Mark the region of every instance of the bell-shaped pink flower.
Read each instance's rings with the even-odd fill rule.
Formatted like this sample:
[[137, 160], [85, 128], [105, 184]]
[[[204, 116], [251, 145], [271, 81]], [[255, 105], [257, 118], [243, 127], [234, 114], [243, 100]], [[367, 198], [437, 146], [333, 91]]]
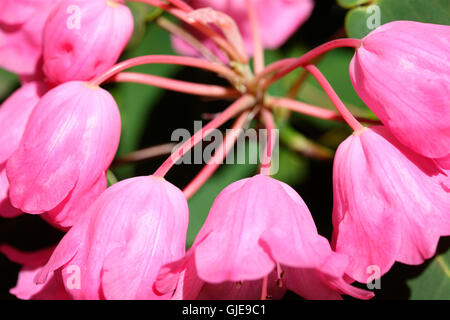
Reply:
[[129, 40], [133, 31], [133, 17], [127, 6], [120, 0], [73, 0], [69, 1], [63, 0], [48, 18], [44, 31], [44, 45], [43, 52], [44, 72], [50, 81], [57, 84], [73, 80], [90, 80], [110, 68], [118, 59]]
[[154, 291], [153, 283], [161, 266], [181, 258], [185, 252], [185, 244], [188, 222], [188, 209], [187, 202], [181, 190], [163, 179], [151, 176], [132, 178], [115, 184], [102, 194], [83, 217], [73, 226], [60, 243], [40, 275], [36, 279], [39, 283], [45, 281], [48, 274], [54, 271], [62, 274], [67, 291], [76, 299], [167, 299], [170, 295], [161, 295]]
[[[254, 4], [259, 22], [261, 39], [264, 47], [268, 49], [275, 49], [282, 45], [310, 16], [315, 3], [311, 0], [254, 0]], [[249, 54], [253, 54], [253, 48], [250, 23], [247, 15], [246, 0], [193, 0], [188, 3], [195, 9], [210, 7], [214, 9], [225, 13], [235, 20], [238, 26], [243, 38], [245, 46]], [[174, 48], [181, 53], [187, 55], [195, 55], [196, 53], [194, 49], [180, 38], [174, 37], [173, 42]], [[200, 36], [208, 47], [212, 47], [211, 42]]]
[[350, 262], [346, 272], [352, 278], [360, 282], [368, 282], [375, 271], [381, 276], [389, 270], [395, 261], [414, 265], [419, 264], [434, 255], [440, 236], [450, 235], [450, 178], [431, 160], [415, 153], [398, 142], [388, 130], [380, 125], [354, 134], [340, 145], [335, 156], [333, 180], [334, 192], [333, 224], [334, 228], [332, 245], [337, 252], [348, 255]]
[[54, 249], [53, 247], [32, 252], [22, 252], [14, 248], [7, 245], [0, 245], [0, 253], [4, 254], [7, 258], [13, 262], [23, 266], [19, 272], [17, 283], [15, 287], [10, 290], [10, 293], [19, 299], [26, 300], [67, 300], [71, 299], [70, 295], [66, 292], [60, 275], [50, 273], [44, 284], [36, 284], [34, 279], [40, 272], [50, 257]]
[[450, 155], [450, 62], [449, 58], [450, 26], [438, 25], [407, 21], [397, 21], [383, 25], [366, 36], [351, 63], [350, 73], [353, 84], [358, 94], [362, 99], [399, 141], [416, 152], [430, 158], [443, 158]]
[[18, 215], [22, 212], [11, 206], [8, 195], [9, 189], [9, 183], [6, 176], [6, 162], [18, 147], [30, 115], [46, 90], [45, 85], [38, 82], [33, 82], [24, 85], [10, 96], [0, 107], [0, 126], [1, 130], [0, 135], [0, 216], [5, 217], [13, 217]]
[[2, 0], [0, 3], [0, 66], [12, 72], [18, 73], [22, 75], [31, 75], [38, 71], [39, 63], [42, 56], [42, 48], [43, 28], [49, 14], [59, 0]]
[[8, 161], [6, 167], [10, 188], [9, 194], [12, 205], [24, 212], [35, 214], [47, 212], [47, 216], [53, 224], [64, 227], [70, 227], [76, 218], [106, 187], [105, 173], [115, 154], [119, 143], [121, 122], [117, 105], [111, 95], [105, 90], [85, 82], [72, 81], [58, 86], [46, 93], [35, 108], [30, 117], [22, 139], [17, 149]]
[[222, 191], [215, 201], [204, 225], [199, 233], [193, 246], [185, 258], [163, 268], [156, 287], [163, 292], [172, 288], [170, 281], [175, 282], [177, 272], [182, 273], [175, 296], [190, 299], [200, 296], [217, 296], [229, 289], [227, 298], [256, 299], [261, 297], [264, 280], [267, 276], [267, 294], [278, 297], [283, 295], [280, 288], [272, 290], [278, 283], [308, 299], [339, 299], [341, 293], [349, 294], [359, 298], [371, 298], [371, 293], [352, 287], [342, 279], [347, 265], [347, 257], [333, 252], [327, 240], [318, 234], [309, 210], [299, 195], [289, 186], [272, 178], [262, 175], [257, 175], [251, 178], [235, 182]]

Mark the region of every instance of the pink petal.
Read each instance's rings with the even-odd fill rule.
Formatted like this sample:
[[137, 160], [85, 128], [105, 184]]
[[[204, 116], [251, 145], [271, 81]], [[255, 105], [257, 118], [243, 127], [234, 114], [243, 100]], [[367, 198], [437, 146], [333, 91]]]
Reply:
[[[68, 82], [49, 91], [42, 99], [31, 116], [21, 143], [18, 149], [7, 162], [7, 173], [10, 184], [10, 199], [14, 206], [30, 213], [41, 213], [52, 210], [67, 198], [76, 186], [83, 188], [94, 184], [109, 166], [117, 149], [120, 133], [120, 115], [115, 101], [107, 91], [99, 88], [94, 88], [83, 82]], [[73, 194], [79, 192], [75, 190]]]
[[396, 21], [381, 26], [364, 38], [362, 47], [358, 49], [356, 54], [351, 63], [350, 73], [353, 84], [358, 94], [399, 141], [416, 152], [431, 158], [442, 158], [450, 155], [450, 103], [450, 63], [448, 57], [448, 45], [450, 41], [450, 26], [423, 23], [408, 21]]

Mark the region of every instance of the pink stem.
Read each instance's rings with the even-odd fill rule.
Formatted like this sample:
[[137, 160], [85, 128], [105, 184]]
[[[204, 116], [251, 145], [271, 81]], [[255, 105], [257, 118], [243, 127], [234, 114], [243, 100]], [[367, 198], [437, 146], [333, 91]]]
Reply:
[[198, 143], [202, 141], [211, 131], [219, 127], [237, 114], [246, 109], [250, 107], [255, 103], [255, 99], [249, 95], [244, 95], [232, 104], [218, 116], [211, 121], [200, 130], [193, 135], [189, 141], [187, 141], [183, 144], [158, 168], [154, 174], [154, 176], [163, 178], [167, 173], [177, 161], [181, 159], [186, 153]]
[[200, 84], [161, 77], [152, 75], [128, 72], [122, 72], [109, 79], [112, 81], [117, 82], [131, 82], [154, 86], [174, 91], [195, 95], [218, 98], [237, 98], [242, 94], [232, 88], [223, 87], [221, 86]]
[[341, 121], [342, 119], [339, 113], [333, 110], [324, 109], [313, 105], [307, 104], [302, 102], [287, 98], [281, 98], [269, 97], [266, 101], [266, 105], [273, 107], [279, 107], [293, 111], [299, 113], [326, 120]]
[[262, 43], [258, 18], [255, 9], [254, 4], [252, 0], [246, 0], [247, 9], [247, 13], [249, 20], [251, 29], [251, 33], [254, 51], [254, 68], [255, 73], [261, 72], [264, 68], [264, 51]]
[[313, 65], [304, 66], [318, 82], [322, 87], [333, 103], [338, 111], [342, 116], [349, 126], [356, 132], [361, 131], [364, 127], [360, 124], [346, 107], [335, 91], [327, 80], [317, 67]]
[[185, 23], [195, 28], [204, 34], [213, 41], [223, 50], [229, 55], [231, 59], [243, 63], [247, 63], [247, 59], [240, 54], [237, 49], [232, 46], [226, 39], [215, 31], [209, 26], [197, 21], [193, 22], [187, 17], [188, 13], [180, 9], [175, 8], [168, 4], [159, 0], [130, 0], [130, 1], [146, 3], [164, 10], [169, 13], [181, 20]]
[[183, 191], [186, 197], [186, 199], [190, 199], [204, 184], [214, 173], [219, 167], [231, 149], [235, 144], [238, 137], [242, 131], [241, 130], [247, 120], [249, 115], [249, 111], [248, 111], [241, 114], [234, 124], [230, 132], [226, 136], [224, 141], [220, 147], [217, 150], [214, 155], [206, 165], [202, 169], [199, 173], [189, 184]]
[[186, 12], [189, 12], [193, 10], [193, 8], [185, 2], [181, 0], [165, 0], [168, 2], [182, 10]]
[[134, 58], [120, 62], [104, 73], [90, 82], [95, 85], [101, 84], [118, 73], [127, 69], [133, 67], [145, 64], [172, 64], [195, 67], [218, 73], [231, 81], [237, 77], [238, 77], [232, 70], [225, 66], [202, 59], [187, 57], [164, 55], [148, 55]]
[[292, 71], [309, 63], [313, 59], [329, 51], [337, 48], [346, 47], [351, 47], [356, 48], [361, 47], [362, 41], [358, 39], [344, 38], [342, 39], [332, 40], [313, 49], [302, 56], [298, 58], [290, 58], [278, 61], [266, 67], [263, 71], [256, 75], [255, 79], [252, 81], [257, 82], [274, 72], [278, 72], [274, 76], [267, 81], [268, 85], [271, 84]]
[[275, 142], [276, 132], [276, 128], [273, 115], [270, 111], [266, 109], [261, 109], [261, 113], [265, 126], [267, 130], [267, 141], [264, 152], [262, 161], [261, 162], [261, 166], [260, 173], [267, 176], [271, 176], [271, 162], [273, 149]]

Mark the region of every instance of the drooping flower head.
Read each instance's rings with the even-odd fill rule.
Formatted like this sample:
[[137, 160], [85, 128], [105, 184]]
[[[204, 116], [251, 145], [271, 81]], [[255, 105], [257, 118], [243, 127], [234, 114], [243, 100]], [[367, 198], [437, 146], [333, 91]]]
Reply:
[[[347, 264], [347, 256], [333, 253], [327, 240], [318, 234], [314, 222], [306, 205], [297, 193], [288, 185], [263, 175], [257, 175], [251, 178], [235, 182], [222, 191], [215, 201], [205, 223], [188, 255], [183, 259], [166, 267], [161, 271], [159, 289], [171, 288], [169, 279], [177, 272], [181, 272], [182, 276], [175, 296], [190, 299], [200, 296], [220, 296], [230, 298], [259, 299], [263, 288], [270, 296], [281, 297], [286, 287], [307, 299], [339, 299], [341, 292], [363, 298], [370, 298], [370, 293], [354, 288], [345, 282], [342, 277]], [[277, 280], [285, 284], [281, 289], [277, 287]]]
[[105, 90], [85, 82], [74, 81], [63, 84], [46, 93], [35, 108], [29, 119], [22, 139], [17, 149], [8, 160], [6, 166], [7, 175], [10, 185], [9, 197], [13, 206], [27, 213], [36, 214], [45, 213], [50, 222], [63, 227], [71, 226], [79, 213], [106, 188], [105, 173], [115, 154], [119, 143], [121, 123], [118, 107], [111, 95]]
[[133, 31], [133, 18], [129, 9], [119, 0], [63, 0], [48, 18], [44, 31], [44, 42], [43, 53], [44, 71], [50, 82], [58, 84], [73, 80], [90, 80], [108, 69], [116, 62], [129, 40]]
[[333, 178], [334, 192], [333, 224], [334, 228], [332, 245], [337, 252], [348, 255], [350, 263], [345, 273], [359, 282], [368, 282], [372, 268], [377, 268], [380, 276], [387, 272], [396, 261], [414, 265], [419, 264], [434, 255], [440, 236], [450, 235], [450, 178], [430, 159], [417, 154], [400, 144], [386, 128], [379, 126], [368, 128], [351, 136], [339, 146], [335, 157]]
[[0, 126], [1, 130], [0, 137], [0, 216], [7, 217], [14, 217], [22, 212], [11, 206], [8, 195], [9, 189], [9, 183], [6, 176], [6, 162], [18, 147], [28, 121], [30, 115], [46, 90], [45, 85], [39, 82], [32, 82], [24, 85], [12, 94], [0, 107]]
[[165, 180], [151, 176], [132, 178], [115, 184], [106, 191], [95, 201], [86, 214], [75, 224], [61, 241], [47, 264], [37, 278], [38, 282], [44, 282], [48, 274], [54, 271], [61, 273], [67, 291], [76, 299], [166, 299], [171, 295], [161, 295], [154, 291], [154, 282], [161, 266], [181, 258], [185, 252], [185, 244], [188, 221], [188, 208], [186, 199], [180, 190]]
[[356, 91], [361, 98], [400, 142], [418, 153], [431, 158], [442, 158], [450, 156], [450, 64], [449, 56], [450, 36], [450, 26], [423, 23], [407, 21], [395, 21], [379, 27], [364, 38], [351, 63], [350, 70], [351, 78]]

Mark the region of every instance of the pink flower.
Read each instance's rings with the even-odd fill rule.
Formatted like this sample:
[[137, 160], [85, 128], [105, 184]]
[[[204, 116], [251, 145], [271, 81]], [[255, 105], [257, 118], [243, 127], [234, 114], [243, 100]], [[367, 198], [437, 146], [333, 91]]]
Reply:
[[42, 54], [42, 42], [44, 25], [50, 12], [59, 1], [51, 0], [2, 0], [0, 3], [0, 66], [12, 72], [18, 73], [22, 75], [30, 75], [38, 72], [39, 64]]
[[116, 62], [129, 40], [133, 31], [133, 18], [131, 12], [121, 1], [109, 0], [63, 0], [49, 17], [44, 30], [44, 49], [43, 53], [44, 71], [49, 80], [57, 84], [73, 80], [90, 80], [108, 69]]
[[358, 94], [400, 142], [418, 153], [430, 158], [443, 158], [450, 155], [450, 62], [449, 58], [450, 26], [429, 24], [407, 21], [396, 21], [384, 25], [378, 28], [363, 39], [363, 45], [357, 51], [351, 63], [350, 72], [353, 84]]
[[437, 167], [434, 161], [417, 154], [402, 145], [381, 125], [354, 134], [341, 144], [337, 151], [334, 166], [334, 198], [333, 221], [334, 230], [332, 244], [336, 251], [350, 256], [350, 262], [346, 272], [352, 278], [360, 282], [367, 282], [371, 272], [369, 267], [374, 266], [379, 269], [381, 275], [387, 272], [396, 261], [416, 265], [433, 256], [440, 236], [450, 235], [450, 205], [449, 186], [450, 178]]
[[0, 252], [4, 254], [8, 259], [23, 266], [19, 273], [16, 287], [11, 289], [10, 293], [23, 300], [67, 300], [72, 299], [65, 290], [61, 276], [50, 273], [44, 284], [36, 284], [34, 280], [37, 274], [39, 274], [43, 267], [50, 257], [54, 249], [54, 248], [45, 249], [34, 252], [22, 252], [12, 247], [5, 245], [0, 245]]
[[99, 195], [106, 187], [105, 172], [109, 166], [116, 152], [120, 136], [120, 115], [115, 101], [107, 91], [84, 82], [73, 81], [63, 84], [51, 90], [43, 96], [30, 117], [21, 142], [17, 149], [9, 159], [6, 166], [10, 187], [10, 200], [13, 206], [27, 213], [38, 214], [47, 212], [46, 217], [54, 224], [64, 227], [71, 226], [78, 215], [84, 211], [91, 201]]
[[220, 193], [213, 205], [206, 221], [198, 235], [194, 244], [185, 258], [169, 265], [162, 269], [157, 286], [158, 290], [168, 291], [170, 281], [175, 282], [177, 272], [182, 273], [175, 298], [193, 299], [199, 296], [216, 297], [228, 291], [226, 298], [257, 299], [261, 297], [262, 279], [268, 277], [268, 294], [280, 298], [286, 289], [277, 288], [276, 281], [284, 283], [287, 288], [308, 299], [339, 299], [342, 292], [360, 298], [371, 298], [371, 293], [354, 288], [342, 279], [347, 263], [347, 257], [333, 252], [327, 240], [318, 234], [314, 222], [308, 209], [298, 194], [288, 185], [263, 175], [257, 175], [251, 178], [238, 181], [230, 185]]
[[[262, 38], [263, 46], [268, 49], [275, 49], [279, 47], [309, 18], [314, 6], [313, 0], [254, 0], [254, 4], [256, 9], [259, 20], [260, 32]], [[214, 9], [225, 13], [235, 20], [241, 32], [246, 47], [249, 54], [252, 54], [253, 49], [250, 24], [247, 15], [246, 0], [193, 0], [188, 3], [195, 9], [210, 7]], [[176, 50], [183, 54], [190, 55], [194, 55], [195, 50], [181, 39], [174, 37], [173, 44]], [[211, 46], [210, 41], [206, 41], [207, 46]]]
[[[188, 223], [188, 209], [187, 202], [181, 190], [164, 180], [150, 176], [133, 178], [115, 184], [102, 194], [83, 217], [73, 226], [60, 243], [42, 272], [37, 278], [38, 283], [43, 282], [51, 271], [61, 272], [68, 292], [76, 299], [166, 299], [171, 295], [160, 295], [153, 290], [153, 284], [161, 266], [182, 257], [185, 252], [185, 242]], [[78, 271], [79, 285], [74, 287], [72, 279], [75, 275], [73, 270]]]
[[39, 101], [45, 90], [45, 86], [41, 83], [33, 82], [23, 86], [11, 95], [0, 107], [0, 126], [1, 130], [0, 137], [0, 216], [7, 217], [13, 217], [18, 215], [22, 212], [11, 206], [8, 196], [9, 187], [9, 183], [6, 176], [6, 162], [18, 147], [30, 115]]

